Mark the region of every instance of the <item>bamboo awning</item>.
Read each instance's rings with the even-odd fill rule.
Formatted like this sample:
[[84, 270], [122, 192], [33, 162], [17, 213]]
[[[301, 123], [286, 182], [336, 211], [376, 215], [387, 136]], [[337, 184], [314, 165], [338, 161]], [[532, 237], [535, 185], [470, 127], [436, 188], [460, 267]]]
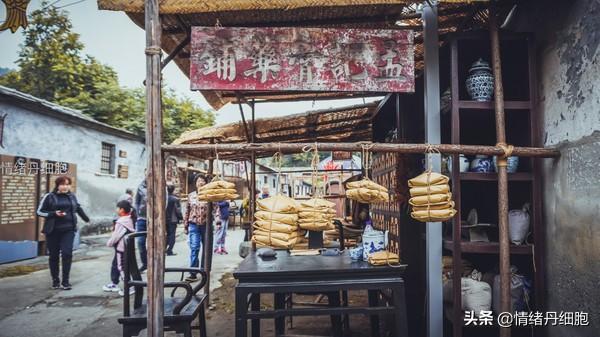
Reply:
[[[372, 141], [372, 117], [379, 107], [379, 102], [332, 109], [312, 111], [280, 117], [256, 119], [254, 124], [256, 132], [256, 142], [260, 143], [319, 142], [345, 142]], [[173, 142], [173, 145], [192, 144], [208, 144], [213, 141], [217, 143], [227, 143], [231, 144], [247, 142], [244, 125], [241, 121], [224, 125], [207, 127], [186, 132]], [[244, 157], [248, 157], [249, 153], [238, 153], [224, 152], [219, 154], [221, 157], [230, 159]], [[215, 153], [198, 151], [192, 154], [202, 158], [210, 157]], [[252, 130], [253, 126], [250, 120], [247, 129]], [[260, 151], [256, 156], [261, 156]]]
[[[390, 29], [415, 29], [415, 68], [418, 74], [423, 69], [422, 22], [420, 16], [416, 11], [417, 7], [423, 1], [409, 0], [230, 0], [162, 0], [160, 5], [162, 33], [161, 48], [168, 54], [179, 51], [173, 60], [182, 71], [189, 77], [190, 61], [190, 48], [185, 43], [191, 26], [211, 26], [219, 24], [225, 27], [252, 27], [285, 26]], [[439, 3], [439, 32], [443, 41], [443, 36], [449, 33], [484, 27], [487, 22], [487, 7], [481, 6], [488, 1], [446, 0]], [[248, 99], [253, 98], [259, 101], [280, 101], [313, 100], [375, 96], [382, 96], [384, 93], [344, 92], [274, 92], [241, 92], [242, 96]], [[123, 11], [140, 27], [144, 28], [144, 0], [98, 0], [99, 9]], [[201, 92], [212, 108], [219, 109], [227, 103], [237, 101], [238, 93], [226, 91], [205, 91]]]
[[[162, 0], [160, 3], [160, 14], [167, 14], [203, 13], [220, 12], [255, 11], [270, 11], [277, 10], [288, 11], [300, 9], [305, 9], [338, 8], [352, 6], [395, 5], [406, 5], [423, 2], [412, 0], [338, 0], [334, 1], [328, 0], [230, 0], [226, 1], [220, 0]], [[99, 9], [132, 12], [143, 12], [144, 8], [144, 0], [98, 0]], [[462, 3], [487, 2], [487, 0], [439, 0], [438, 3]]]

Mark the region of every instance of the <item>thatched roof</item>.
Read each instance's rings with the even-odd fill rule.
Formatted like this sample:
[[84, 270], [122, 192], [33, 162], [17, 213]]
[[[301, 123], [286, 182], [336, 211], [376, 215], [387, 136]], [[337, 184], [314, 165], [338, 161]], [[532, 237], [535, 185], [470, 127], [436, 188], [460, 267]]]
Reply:
[[[338, 0], [334, 1], [330, 0], [225, 0], [162, 0], [159, 5], [161, 14], [215, 13], [222, 12], [259, 11], [290, 11], [304, 9], [319, 9], [326, 8], [341, 9], [343, 6], [352, 11], [357, 11], [351, 7], [360, 6], [393, 5], [407, 5], [415, 3], [422, 3], [422, 1], [410, 0]], [[144, 0], [98, 0], [99, 8], [109, 10], [131, 12], [144, 12]], [[440, 3], [461, 3], [486, 2], [486, 0], [439, 0]]]
[[[267, 142], [333, 142], [337, 141], [342, 142], [371, 141], [372, 137], [372, 116], [378, 108], [379, 102], [371, 103], [333, 109], [311, 111], [303, 113], [274, 118], [263, 118], [255, 120], [256, 136], [256, 143]], [[238, 122], [219, 126], [207, 127], [183, 133], [173, 144], [207, 144], [213, 141], [220, 143], [242, 143], [247, 141], [243, 122]], [[226, 158], [234, 154], [221, 153], [221, 157]], [[205, 157], [210, 154], [195, 153], [196, 156]], [[250, 120], [247, 127], [251, 131], [253, 126]]]
[[[422, 24], [419, 15], [415, 12], [417, 4], [421, 4], [423, 0], [238, 0], [161, 0], [160, 5], [162, 32], [161, 48], [167, 53], [171, 53], [186, 37], [191, 26], [212, 26], [218, 23], [225, 27], [263, 27], [288, 26], [354, 28], [415, 29], [415, 68], [418, 73], [423, 65], [421, 28]], [[488, 1], [446, 0], [438, 4], [439, 28], [441, 35], [459, 30], [477, 27], [486, 20], [486, 8], [481, 6]], [[269, 101], [302, 99], [306, 100], [374, 96], [380, 96], [384, 93], [359, 93], [337, 92], [320, 93], [306, 92], [241, 92], [243, 97]], [[144, 28], [144, 0], [97, 0], [100, 9], [123, 11], [140, 27]], [[212, 108], [218, 109], [227, 103], [237, 101], [236, 93], [224, 91], [201, 91]], [[190, 47], [188, 44], [173, 60], [189, 78], [190, 62]]]

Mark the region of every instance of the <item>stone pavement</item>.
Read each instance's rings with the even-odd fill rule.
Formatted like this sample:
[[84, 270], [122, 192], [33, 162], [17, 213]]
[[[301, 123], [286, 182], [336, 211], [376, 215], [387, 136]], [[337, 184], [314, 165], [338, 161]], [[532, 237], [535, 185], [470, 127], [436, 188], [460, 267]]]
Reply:
[[[72, 290], [68, 291], [50, 289], [50, 278], [48, 268], [25, 275], [0, 279], [0, 337], [39, 337], [45, 336], [78, 337], [121, 336], [121, 328], [116, 319], [122, 314], [122, 298], [116, 293], [107, 293], [102, 291], [102, 286], [110, 281], [110, 266], [114, 251], [104, 245], [108, 238], [108, 235], [84, 238], [88, 245], [84, 253], [78, 253], [72, 267], [71, 276]], [[213, 260], [213, 270], [211, 274], [211, 289], [219, 288], [222, 275], [234, 270], [242, 259], [238, 255], [238, 244], [242, 241], [244, 232], [239, 229], [228, 231], [227, 245], [230, 255], [214, 255]], [[183, 229], [179, 228], [178, 240], [174, 250], [178, 255], [166, 257], [166, 266], [189, 266], [189, 251]], [[167, 275], [167, 280], [178, 280], [179, 274]], [[44, 257], [36, 259], [39, 264], [48, 260]], [[33, 261], [24, 261], [23, 264], [31, 264]], [[140, 336], [145, 336], [144, 330]]]

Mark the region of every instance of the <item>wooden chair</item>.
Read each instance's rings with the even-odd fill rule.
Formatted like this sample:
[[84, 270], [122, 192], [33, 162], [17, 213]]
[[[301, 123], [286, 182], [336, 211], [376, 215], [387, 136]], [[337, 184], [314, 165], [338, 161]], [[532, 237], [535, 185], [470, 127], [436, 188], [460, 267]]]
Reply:
[[[176, 282], [164, 282], [164, 288], [173, 288], [170, 297], [165, 297], [163, 310], [164, 318], [164, 331], [174, 331], [178, 333], [183, 333], [185, 337], [192, 337], [192, 323], [195, 318], [199, 318], [199, 326], [194, 327], [199, 329], [201, 337], [206, 337], [205, 300], [206, 294], [198, 294], [199, 290], [203, 288], [207, 281], [207, 276], [204, 270], [197, 268], [165, 268], [165, 272], [181, 272], [181, 280], [183, 280], [184, 274], [194, 272], [201, 276], [201, 280], [193, 288], [190, 283], [182, 281]], [[141, 331], [147, 327], [147, 305], [144, 293], [147, 282], [143, 281], [137, 264], [135, 250], [135, 237], [145, 236], [147, 232], [137, 232], [125, 236], [124, 273], [124, 299], [123, 316], [117, 320], [123, 327], [123, 337], [138, 336]], [[130, 307], [130, 298], [129, 289], [132, 285], [135, 289], [133, 308], [133, 313]], [[178, 288], [185, 289], [185, 296], [175, 296]]]

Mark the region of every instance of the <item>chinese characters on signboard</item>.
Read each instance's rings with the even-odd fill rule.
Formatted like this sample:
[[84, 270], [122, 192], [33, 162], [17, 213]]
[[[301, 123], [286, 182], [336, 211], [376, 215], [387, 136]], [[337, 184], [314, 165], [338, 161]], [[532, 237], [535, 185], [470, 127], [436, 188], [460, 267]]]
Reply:
[[61, 175], [65, 175], [69, 173], [69, 164], [65, 162], [59, 162], [45, 161], [41, 162], [38, 160], [28, 160], [22, 157], [16, 157], [14, 161], [4, 161], [0, 162], [0, 173], [3, 175], [33, 175], [42, 174]]
[[274, 90], [297, 91], [346, 91], [369, 92], [414, 92], [414, 67], [413, 32], [406, 30], [330, 29], [322, 28], [247, 28], [193, 27], [190, 77], [192, 90]]

